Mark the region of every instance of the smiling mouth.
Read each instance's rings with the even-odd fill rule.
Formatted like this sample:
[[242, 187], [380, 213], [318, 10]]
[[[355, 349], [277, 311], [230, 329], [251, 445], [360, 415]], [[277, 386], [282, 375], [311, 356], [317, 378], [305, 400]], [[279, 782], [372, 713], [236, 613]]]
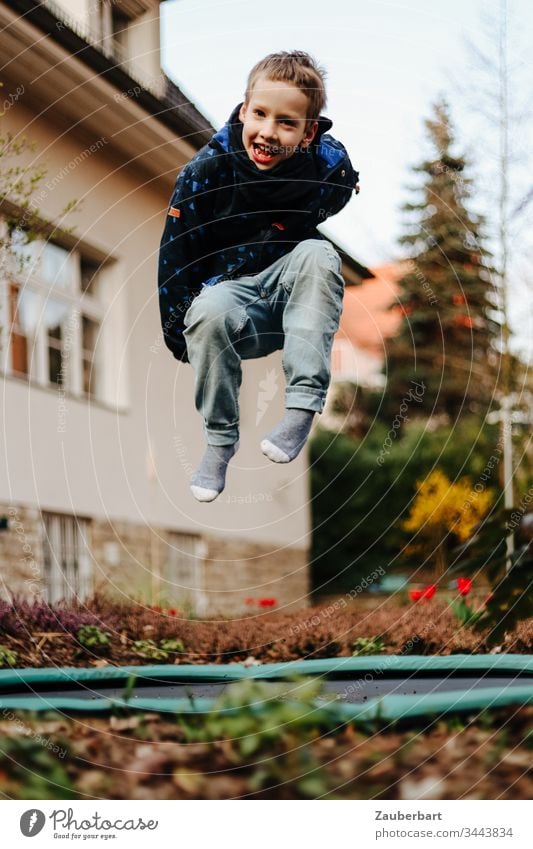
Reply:
[[255, 158], [262, 162], [267, 162], [272, 160], [276, 156], [278, 152], [278, 148], [273, 147], [254, 142], [252, 145], [252, 151]]

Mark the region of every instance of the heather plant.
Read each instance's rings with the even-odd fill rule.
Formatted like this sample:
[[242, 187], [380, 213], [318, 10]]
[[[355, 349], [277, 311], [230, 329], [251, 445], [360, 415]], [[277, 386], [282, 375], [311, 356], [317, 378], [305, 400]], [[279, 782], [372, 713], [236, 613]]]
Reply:
[[97, 615], [76, 605], [65, 602], [53, 605], [41, 600], [30, 601], [23, 599], [15, 598], [12, 603], [12, 613], [14, 621], [18, 621], [29, 631], [63, 631], [75, 636], [82, 626], [99, 624], [100, 620]]
[[24, 632], [23, 624], [14, 608], [12, 603], [5, 600], [0, 600], [0, 633], [16, 636]]

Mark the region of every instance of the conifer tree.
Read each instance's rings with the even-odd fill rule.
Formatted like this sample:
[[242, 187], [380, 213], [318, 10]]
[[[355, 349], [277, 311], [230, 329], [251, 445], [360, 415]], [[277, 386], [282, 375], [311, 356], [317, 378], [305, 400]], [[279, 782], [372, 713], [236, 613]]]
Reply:
[[405, 274], [399, 282], [400, 294], [395, 309], [401, 310], [404, 318], [398, 335], [387, 341], [387, 412], [393, 415], [416, 382], [418, 402], [408, 414], [440, 415], [452, 420], [466, 412], [482, 414], [489, 406], [496, 384], [500, 358], [498, 350], [501, 328], [498, 319], [498, 293], [494, 283], [489, 251], [484, 247], [483, 218], [468, 210], [472, 181], [467, 174], [468, 163], [464, 156], [454, 153], [454, 134], [446, 101], [441, 98], [434, 105], [434, 114], [425, 123], [432, 151], [430, 157], [412, 169], [423, 177], [422, 184], [414, 188], [416, 198], [403, 206], [406, 217], [406, 229], [399, 242], [408, 248], [409, 257], [404, 264]]

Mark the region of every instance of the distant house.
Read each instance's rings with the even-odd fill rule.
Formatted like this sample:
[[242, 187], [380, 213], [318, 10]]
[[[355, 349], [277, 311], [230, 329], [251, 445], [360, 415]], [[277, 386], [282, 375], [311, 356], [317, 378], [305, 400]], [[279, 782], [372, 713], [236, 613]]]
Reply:
[[[284, 381], [280, 351], [266, 359], [245, 362], [241, 403], [241, 450], [230, 466], [227, 489], [212, 505], [198, 504], [189, 493], [189, 479], [204, 450], [201, 420], [193, 405], [193, 369], [174, 360], [163, 344], [159, 320], [156, 280], [157, 256], [167, 205], [178, 170], [209, 140], [214, 128], [159, 67], [159, 0], [54, 0], [0, 0], [0, 38], [3, 96], [13, 95], [3, 117], [3, 131], [25, 136], [36, 145], [27, 162], [45, 163], [48, 172], [34, 195], [43, 220], [52, 220], [70, 199], [79, 199], [81, 209], [68, 220], [76, 230], [61, 242], [34, 242], [24, 274], [3, 264], [0, 273], [0, 372], [2, 379], [3, 443], [0, 455], [0, 551], [3, 597], [20, 594], [53, 600], [86, 595], [98, 588], [157, 604], [188, 605], [201, 615], [246, 611], [261, 598], [276, 599], [279, 607], [307, 605], [309, 586], [310, 511], [306, 453], [287, 468], [269, 463], [259, 451], [260, 440], [283, 414]], [[344, 270], [348, 283], [360, 283], [368, 271], [346, 256]]]
[[363, 281], [362, 285], [347, 288], [345, 292], [344, 305], [339, 330], [335, 338], [332, 355], [332, 381], [350, 381], [361, 386], [376, 388], [384, 385], [385, 380], [383, 369], [385, 354], [384, 344], [386, 339], [394, 335], [399, 327], [402, 318], [399, 310], [392, 309], [399, 293], [397, 282], [403, 274], [400, 263], [390, 263], [370, 269], [372, 277]]

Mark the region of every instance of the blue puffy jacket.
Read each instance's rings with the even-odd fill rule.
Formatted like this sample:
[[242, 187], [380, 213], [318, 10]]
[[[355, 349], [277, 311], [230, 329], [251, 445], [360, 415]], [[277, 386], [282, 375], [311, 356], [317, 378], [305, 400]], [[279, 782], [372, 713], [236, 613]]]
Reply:
[[[231, 129], [238, 122], [239, 104], [233, 111], [228, 121], [187, 164], [178, 175], [169, 206], [160, 246], [158, 274], [159, 302], [164, 341], [176, 359], [188, 362], [183, 323], [185, 314], [195, 297], [207, 286], [240, 276], [257, 274], [294, 248], [302, 240], [312, 238], [324, 238], [316, 229], [318, 224], [341, 210], [349, 201], [358, 181], [358, 174], [353, 168], [344, 146], [327, 132], [333, 123], [321, 115], [317, 133], [309, 151], [315, 158], [317, 180], [306, 197], [305, 208], [268, 209], [263, 207], [251, 209], [239, 191], [239, 176]], [[248, 196], [253, 187], [247, 184]]]

